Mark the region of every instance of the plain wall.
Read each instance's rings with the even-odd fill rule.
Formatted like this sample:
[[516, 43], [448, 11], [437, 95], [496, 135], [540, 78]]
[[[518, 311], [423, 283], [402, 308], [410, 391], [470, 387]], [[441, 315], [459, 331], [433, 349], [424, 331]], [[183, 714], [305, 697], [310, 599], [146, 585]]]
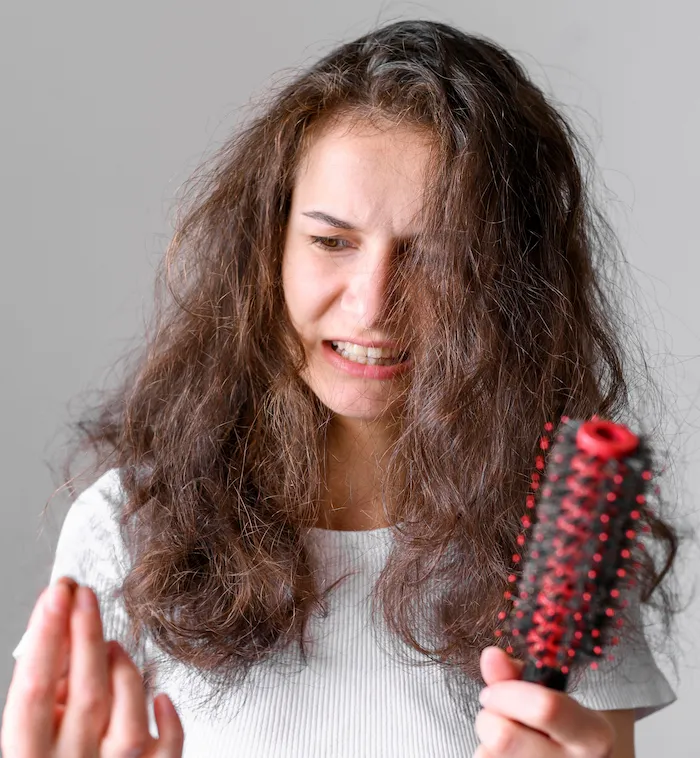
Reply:
[[[36, 597], [47, 583], [58, 530], [69, 503], [60, 495], [52, 502], [48, 527], [41, 528], [41, 510], [61, 480], [49, 465], [60, 461], [65, 442], [64, 425], [87, 391], [111, 382], [110, 367], [134, 341], [149, 313], [155, 268], [169, 238], [173, 200], [181, 184], [203, 156], [225, 139], [248, 105], [279, 73], [309, 63], [339, 42], [358, 36], [375, 24], [412, 16], [440, 20], [492, 37], [513, 52], [587, 136], [609, 195], [606, 203], [642, 292], [650, 366], [671, 394], [673, 445], [679, 448], [680, 504], [691, 507], [700, 487], [700, 460], [696, 435], [700, 378], [700, 260], [696, 238], [700, 179], [699, 10], [687, 0], [589, 0], [585, 3], [559, 0], [459, 1], [408, 3], [260, 0], [254, 3], [168, 0], [112, 3], [3, 0], [0, 15], [2, 271], [0, 275], [1, 358], [3, 527], [0, 533], [0, 651], [0, 691], [3, 705], [14, 662], [11, 655], [25, 628]], [[693, 726], [700, 694], [693, 637], [700, 601], [693, 600], [681, 622], [680, 682], [664, 667], [680, 700], [637, 726], [637, 748], [640, 758], [668, 755], [680, 758], [700, 755]], [[698, 575], [691, 560], [681, 576], [690, 585]]]

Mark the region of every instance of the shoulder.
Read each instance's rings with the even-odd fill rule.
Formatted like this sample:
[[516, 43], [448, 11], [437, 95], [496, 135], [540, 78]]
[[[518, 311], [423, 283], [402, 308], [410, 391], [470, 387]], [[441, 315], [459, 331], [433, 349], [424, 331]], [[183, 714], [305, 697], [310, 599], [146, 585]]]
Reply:
[[74, 539], [78, 539], [82, 532], [89, 531], [92, 541], [110, 538], [118, 531], [120, 518], [123, 502], [123, 491], [119, 469], [110, 469], [89, 486], [83, 490], [71, 504], [64, 520], [60, 537], [64, 539], [67, 534]]
[[586, 707], [602, 712], [615, 714], [614, 719], [627, 718], [620, 713], [631, 710], [638, 721], [667, 707], [677, 700], [676, 693], [659, 664], [647, 638], [648, 625], [643, 605], [640, 600], [638, 590], [627, 595], [629, 606], [625, 621], [618, 635], [618, 644], [611, 648], [611, 654], [603, 657], [597, 663], [597, 667], [587, 666], [581, 671], [581, 675], [568, 692], [573, 698]]
[[[113, 638], [125, 643], [126, 617], [121, 601], [117, 593], [129, 567], [120, 531], [120, 515], [124, 496], [118, 469], [111, 469], [103, 474], [74, 500], [69, 507], [59, 533], [48, 584], [52, 585], [62, 576], [69, 576], [82, 585], [91, 586], [98, 599], [106, 638]], [[16, 659], [23, 649], [24, 637], [13, 653]]]
[[120, 519], [124, 498], [119, 469], [110, 469], [79, 494], [69, 507], [59, 533], [51, 576], [51, 583], [63, 575], [70, 575], [80, 583], [102, 583], [104, 587], [117, 581], [127, 571], [128, 563], [121, 532]]
[[123, 500], [123, 488], [119, 469], [113, 468], [103, 473], [90, 485], [84, 489], [72, 503], [71, 508], [85, 508], [102, 511], [102, 515], [116, 515]]

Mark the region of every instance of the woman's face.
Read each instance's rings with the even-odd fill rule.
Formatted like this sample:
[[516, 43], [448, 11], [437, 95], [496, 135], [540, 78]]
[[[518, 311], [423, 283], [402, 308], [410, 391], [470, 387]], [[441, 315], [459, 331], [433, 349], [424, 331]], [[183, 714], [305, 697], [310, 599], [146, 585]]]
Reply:
[[322, 402], [337, 414], [354, 419], [377, 420], [389, 407], [407, 379], [408, 360], [401, 361], [402, 346], [391, 342], [395, 335], [385, 332], [378, 320], [386, 291], [389, 266], [398, 245], [409, 244], [411, 236], [417, 234], [430, 144], [425, 134], [402, 127], [389, 126], [382, 130], [366, 123], [349, 131], [347, 123], [326, 131], [312, 144], [300, 169], [293, 192], [282, 263], [283, 290], [290, 318], [304, 344], [309, 364], [302, 378]]

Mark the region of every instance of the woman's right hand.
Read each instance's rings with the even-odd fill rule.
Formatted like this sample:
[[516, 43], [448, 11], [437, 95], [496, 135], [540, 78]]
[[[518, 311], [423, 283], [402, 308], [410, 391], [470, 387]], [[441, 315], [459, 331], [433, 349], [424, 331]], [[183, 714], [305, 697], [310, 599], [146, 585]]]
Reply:
[[64, 577], [45, 590], [38, 599], [29, 622], [26, 647], [16, 663], [6, 701], [0, 732], [0, 750], [5, 758], [162, 758], [181, 758], [185, 735], [177, 713], [168, 697], [162, 693], [153, 700], [159, 738], [152, 737], [149, 731], [146, 696], [140, 672], [126, 652], [113, 641], [105, 643], [97, 598], [89, 587], [81, 587], [68, 577]]

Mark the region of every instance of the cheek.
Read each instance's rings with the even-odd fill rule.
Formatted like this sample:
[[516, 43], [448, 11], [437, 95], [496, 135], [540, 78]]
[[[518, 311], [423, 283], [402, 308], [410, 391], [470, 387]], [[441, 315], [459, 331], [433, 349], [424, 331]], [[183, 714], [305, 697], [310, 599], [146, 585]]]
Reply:
[[322, 317], [327, 310], [332, 299], [333, 284], [313, 262], [304, 260], [303, 256], [294, 257], [290, 256], [282, 271], [282, 282], [285, 301], [292, 321], [299, 332], [309, 332]]
[[283, 285], [284, 297], [291, 320], [297, 330], [301, 331], [312, 318], [313, 308], [313, 304], [310, 299], [308, 282], [303, 276], [299, 276], [299, 271], [292, 273], [283, 278]]
[[299, 311], [303, 308], [304, 298], [303, 300], [304, 279], [302, 267], [301, 267], [293, 254], [286, 253], [283, 260], [282, 271], [282, 286], [284, 299], [293, 323], [297, 325], [300, 319], [300, 315]]

